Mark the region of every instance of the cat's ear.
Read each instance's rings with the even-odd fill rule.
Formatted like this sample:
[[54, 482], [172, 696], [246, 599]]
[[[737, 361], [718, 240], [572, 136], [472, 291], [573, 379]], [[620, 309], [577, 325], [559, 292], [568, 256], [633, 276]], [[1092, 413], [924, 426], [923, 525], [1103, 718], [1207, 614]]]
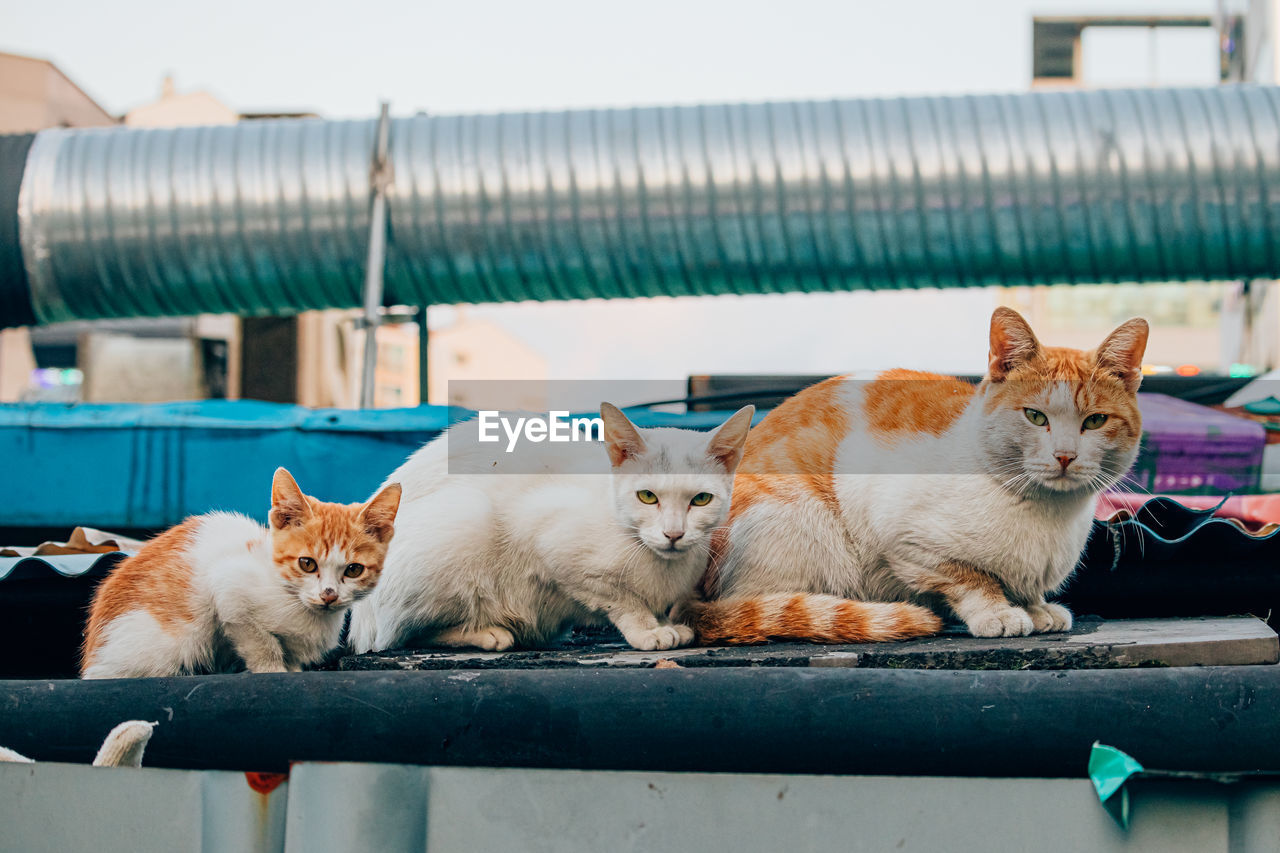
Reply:
[[1003, 306], [995, 309], [991, 321], [988, 377], [994, 381], [1001, 381], [1015, 368], [1031, 360], [1040, 352], [1041, 346], [1033, 331], [1022, 316], [1012, 309]]
[[1113, 375], [1120, 379], [1127, 391], [1131, 393], [1136, 392], [1142, 380], [1142, 364], [1149, 333], [1148, 323], [1143, 318], [1134, 318], [1124, 323], [1111, 333], [1095, 351], [1096, 363], [1100, 369]]
[[646, 444], [634, 424], [615, 406], [607, 402], [602, 402], [600, 411], [603, 427], [603, 436], [612, 466], [617, 467], [627, 460], [643, 454], [646, 448]]
[[272, 506], [269, 516], [271, 526], [276, 529], [283, 529], [303, 523], [310, 514], [310, 508], [303, 493], [290, 473], [284, 467], [279, 467], [275, 472], [272, 485]]
[[368, 534], [383, 544], [389, 542], [394, 531], [394, 522], [403, 492], [399, 483], [392, 483], [382, 489], [361, 508], [358, 517], [359, 522]]
[[748, 405], [739, 410], [717, 429], [708, 444], [707, 451], [708, 455], [719, 462], [729, 473], [733, 473], [741, 460], [755, 410], [754, 405]]

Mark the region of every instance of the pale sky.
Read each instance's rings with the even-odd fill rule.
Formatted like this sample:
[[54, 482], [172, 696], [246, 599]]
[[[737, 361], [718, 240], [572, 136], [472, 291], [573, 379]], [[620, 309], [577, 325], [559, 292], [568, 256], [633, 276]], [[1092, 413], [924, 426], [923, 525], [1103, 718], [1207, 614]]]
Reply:
[[[372, 116], [380, 98], [390, 99], [395, 114], [554, 109], [572, 107], [1023, 90], [1030, 84], [1031, 16], [1039, 14], [1212, 14], [1215, 0], [872, 0], [759, 2], [755, 0], [471, 2], [351, 2], [276, 0], [249, 2], [0, 0], [0, 50], [49, 58], [109, 110], [117, 114], [156, 98], [163, 75], [171, 72], [179, 90], [206, 89], [237, 110], [313, 110], [332, 118]], [[985, 360], [985, 330], [994, 297], [989, 291], [922, 291], [489, 306], [469, 310], [494, 320], [547, 355], [553, 378], [677, 378], [703, 372], [831, 372], [898, 365], [952, 371], [980, 370]], [[1163, 83], [1193, 82], [1203, 65], [1202, 45], [1163, 44], [1158, 59], [1134, 63], [1128, 51], [1100, 41], [1087, 47], [1113, 83], [1144, 75], [1157, 60]]]

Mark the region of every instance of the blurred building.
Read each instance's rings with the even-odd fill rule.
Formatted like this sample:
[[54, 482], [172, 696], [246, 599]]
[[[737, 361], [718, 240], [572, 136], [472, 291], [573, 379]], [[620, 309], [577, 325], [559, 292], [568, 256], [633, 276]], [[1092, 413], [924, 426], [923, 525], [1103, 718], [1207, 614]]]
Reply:
[[1023, 314], [1044, 340], [1056, 345], [1088, 350], [1096, 347], [1107, 334], [1125, 320], [1138, 316], [1146, 318], [1152, 327], [1146, 354], [1147, 363], [1161, 368], [1219, 370], [1235, 361], [1224, 353], [1223, 306], [1236, 284], [1219, 282], [1161, 283], [1006, 288], [999, 301]]
[[159, 98], [149, 103], [136, 107], [125, 114], [124, 123], [129, 126], [148, 127], [166, 127], [235, 124], [239, 119], [239, 114], [207, 91], [202, 90], [183, 93], [178, 93], [172, 75], [166, 75], [163, 79]]
[[[377, 329], [378, 352], [374, 383], [374, 407], [415, 407], [419, 402], [473, 408], [523, 408], [537, 411], [546, 407], [546, 389], [539, 383], [523, 383], [519, 380], [547, 380], [549, 371], [545, 357], [507, 330], [487, 319], [473, 319], [463, 306], [441, 307], [444, 322], [433, 322], [428, 338], [427, 366], [430, 392], [428, 400], [422, 397], [419, 323], [422, 315], [410, 309], [390, 309], [387, 321]], [[313, 407], [358, 408], [365, 333], [359, 326], [360, 312], [341, 310], [307, 312], [296, 318], [298, 356], [296, 402]], [[514, 385], [486, 388], [484, 383], [460, 385], [459, 380], [515, 381]]]
[[207, 90], [179, 91], [172, 75], [166, 75], [162, 80], [158, 99], [133, 108], [123, 116], [124, 125], [139, 127], [163, 127], [200, 126], [234, 124], [240, 121], [291, 118], [315, 118], [318, 114], [308, 111], [238, 112]]
[[[314, 407], [359, 408], [360, 404], [365, 333], [359, 326], [362, 312], [349, 310], [306, 311], [295, 318], [297, 329], [296, 403]], [[373, 406], [377, 408], [413, 407], [419, 404], [419, 337], [417, 324], [392, 317], [377, 329], [377, 357], [374, 379]]]
[[[431, 329], [428, 347], [428, 363], [430, 402], [472, 408], [516, 408], [534, 411], [547, 409], [547, 399], [543, 382], [527, 382], [523, 380], [547, 380], [548, 368], [545, 357], [505, 329], [489, 320], [472, 318], [462, 306], [453, 309], [454, 320], [446, 326]], [[487, 387], [483, 384], [475, 384], [473, 380], [507, 380], [515, 384]]]
[[[1056, 344], [1091, 349], [1117, 324], [1133, 316], [1145, 316], [1152, 326], [1146, 362], [1159, 369], [1231, 371], [1232, 365], [1251, 364], [1260, 369], [1273, 365], [1276, 354], [1243, 345], [1242, 325], [1248, 312], [1242, 294], [1252, 290], [1257, 296], [1272, 289], [1270, 282], [1195, 282], [1174, 284], [1063, 285], [1004, 289], [1000, 301], [1024, 313], [1033, 326]], [[1242, 33], [1266, 30], [1267, 23], [1224, 15], [1094, 15], [1038, 17], [1033, 20], [1032, 84], [1035, 88], [1202, 86], [1243, 79], [1249, 71], [1243, 61]], [[1253, 78], [1271, 82], [1275, 76]]]
[[112, 125], [119, 122], [50, 61], [7, 53], [0, 53], [0, 133], [29, 133], [52, 127], [86, 127]]

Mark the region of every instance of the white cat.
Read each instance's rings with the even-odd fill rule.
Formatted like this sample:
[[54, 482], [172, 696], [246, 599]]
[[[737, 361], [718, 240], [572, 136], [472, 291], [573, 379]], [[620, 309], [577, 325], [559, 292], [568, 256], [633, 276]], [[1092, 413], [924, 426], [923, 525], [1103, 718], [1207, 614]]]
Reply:
[[481, 443], [476, 420], [457, 425], [418, 451], [387, 479], [404, 488], [393, 539], [377, 590], [354, 608], [349, 641], [356, 652], [400, 647], [410, 641], [496, 650], [543, 644], [572, 626], [612, 622], [635, 649], [671, 649], [692, 642], [693, 630], [668, 618], [672, 607], [689, 599], [706, 566], [712, 533], [727, 520], [733, 480], [755, 409], [746, 406], [710, 435], [684, 429], [636, 427], [613, 405], [601, 406], [604, 448], [593, 442], [524, 444], [517, 462], [502, 444]]

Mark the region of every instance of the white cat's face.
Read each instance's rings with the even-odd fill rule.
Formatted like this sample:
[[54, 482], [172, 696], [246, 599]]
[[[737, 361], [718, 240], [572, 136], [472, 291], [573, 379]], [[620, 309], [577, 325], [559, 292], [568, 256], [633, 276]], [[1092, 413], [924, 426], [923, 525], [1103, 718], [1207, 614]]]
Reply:
[[637, 539], [655, 555], [671, 560], [695, 549], [708, 547], [713, 532], [727, 521], [735, 471], [741, 455], [754, 410], [751, 406], [738, 412], [712, 434], [669, 428], [637, 429], [616, 409], [606, 404], [602, 408], [606, 443], [613, 463], [612, 490], [618, 521], [633, 531]]
[[727, 521], [733, 478], [729, 473], [683, 474], [667, 474], [655, 472], [615, 473], [613, 485], [615, 505], [621, 522], [635, 531], [636, 537], [658, 556], [670, 559], [707, 543], [713, 531]]

